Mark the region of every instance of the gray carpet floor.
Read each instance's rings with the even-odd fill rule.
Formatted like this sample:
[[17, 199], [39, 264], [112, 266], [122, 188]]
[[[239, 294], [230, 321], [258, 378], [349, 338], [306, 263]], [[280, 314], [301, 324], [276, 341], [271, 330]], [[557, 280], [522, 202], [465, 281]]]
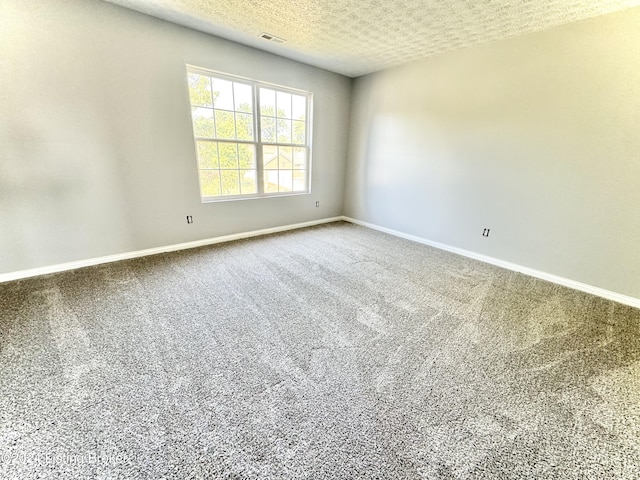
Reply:
[[162, 478], [293, 479], [525, 479], [640, 479], [640, 311], [589, 295], [350, 224], [335, 223], [287, 233], [93, 267], [0, 285], [0, 479]]

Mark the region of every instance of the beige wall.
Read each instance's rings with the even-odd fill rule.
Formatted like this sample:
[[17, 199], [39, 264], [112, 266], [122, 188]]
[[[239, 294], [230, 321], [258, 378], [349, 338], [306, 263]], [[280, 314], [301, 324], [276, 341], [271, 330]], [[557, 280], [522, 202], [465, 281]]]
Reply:
[[[638, 8], [533, 34], [447, 54], [357, 79], [353, 87], [349, 159], [344, 214], [392, 229], [638, 298], [640, 292], [640, 11]], [[480, 235], [486, 226], [492, 230], [489, 239]]]
[[[84, 259], [341, 215], [346, 155], [350, 85], [348, 78], [141, 15], [106, 3], [90, 0], [1, 0], [0, 5], [0, 273]], [[185, 68], [187, 63], [314, 92], [314, 135], [312, 195], [200, 204]], [[188, 226], [184, 216], [192, 215], [195, 223]]]

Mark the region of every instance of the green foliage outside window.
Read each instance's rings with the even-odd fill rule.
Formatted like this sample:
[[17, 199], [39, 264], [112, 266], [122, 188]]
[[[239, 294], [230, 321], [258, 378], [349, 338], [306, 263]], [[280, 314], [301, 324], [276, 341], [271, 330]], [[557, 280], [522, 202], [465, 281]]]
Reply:
[[[258, 193], [256, 151], [253, 106], [251, 100], [250, 85], [189, 72], [188, 79], [189, 94], [192, 107], [192, 116], [202, 197], [210, 197]], [[261, 97], [259, 125], [262, 143], [306, 145], [306, 100], [303, 96], [267, 89], [260, 89], [265, 101]], [[306, 189], [306, 148], [296, 148], [295, 155], [291, 148], [282, 146], [275, 152], [279, 159], [270, 166], [264, 165], [263, 169], [282, 169], [264, 176], [265, 191], [272, 192], [300, 191]], [[265, 163], [269, 160], [263, 157]]]

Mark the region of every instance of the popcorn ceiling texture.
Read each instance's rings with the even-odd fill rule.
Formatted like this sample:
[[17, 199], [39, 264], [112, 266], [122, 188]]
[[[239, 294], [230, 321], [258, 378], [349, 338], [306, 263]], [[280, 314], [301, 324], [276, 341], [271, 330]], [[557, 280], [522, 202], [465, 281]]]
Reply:
[[[352, 77], [358, 76], [443, 52], [540, 30], [640, 5], [640, 0], [523, 0], [519, 1], [471, 0], [452, 0], [447, 2], [431, 0], [266, 0], [237, 1], [187, 0], [106, 0], [111, 3], [269, 51]], [[263, 31], [286, 39], [286, 45], [272, 44], [258, 37]]]

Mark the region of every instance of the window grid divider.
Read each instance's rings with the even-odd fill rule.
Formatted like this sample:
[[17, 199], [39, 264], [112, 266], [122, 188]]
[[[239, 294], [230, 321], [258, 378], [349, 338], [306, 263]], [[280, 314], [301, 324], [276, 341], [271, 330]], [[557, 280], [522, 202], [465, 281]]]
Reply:
[[[249, 198], [261, 198], [273, 196], [284, 196], [310, 193], [311, 177], [311, 143], [310, 132], [312, 119], [311, 114], [313, 94], [299, 90], [212, 71], [187, 65], [187, 73], [207, 77], [211, 93], [214, 137], [193, 136], [196, 142], [216, 142], [216, 150], [218, 167], [209, 169], [197, 169], [201, 171], [218, 171], [220, 195], [205, 195], [201, 192], [202, 201], [222, 201]], [[274, 116], [264, 114], [264, 118], [272, 118], [274, 122], [275, 142], [262, 142], [262, 116], [260, 109], [260, 88], [274, 91]], [[264, 177], [264, 146], [276, 147], [277, 169], [271, 169], [278, 174], [277, 192], [267, 192]], [[213, 83], [217, 79], [231, 82], [231, 98], [233, 110], [217, 109], [213, 98], [214, 88]], [[290, 122], [289, 137], [293, 140], [295, 122], [302, 122], [304, 126], [304, 143], [279, 142], [278, 119]], [[233, 113], [233, 123], [235, 138], [218, 138], [216, 111]], [[253, 112], [236, 111], [236, 84], [245, 85], [251, 88], [253, 100]], [[220, 143], [235, 144], [237, 168], [221, 168]], [[252, 115], [253, 140], [238, 140], [238, 113]], [[238, 171], [238, 181], [237, 190], [240, 194], [224, 195], [222, 171]], [[242, 183], [239, 172], [254, 170], [256, 175], [256, 193], [242, 194]], [[253, 145], [255, 168], [240, 168], [240, 145]], [[305, 98], [305, 111], [303, 120], [294, 120], [293, 115], [293, 94]], [[279, 93], [288, 95], [290, 116], [278, 117]], [[291, 168], [280, 168], [280, 147], [291, 148]], [[295, 191], [293, 174], [297, 171], [304, 171], [304, 190]], [[304, 151], [304, 165], [300, 168], [295, 168], [294, 147]], [[280, 179], [281, 173], [289, 172], [291, 184], [288, 190], [281, 191]], [[191, 107], [210, 108], [204, 105], [191, 105]]]
[[257, 143], [256, 148], [256, 180], [259, 194], [265, 195], [265, 191], [263, 167], [263, 152], [262, 145], [261, 118], [259, 109], [260, 107], [260, 89], [258, 85], [254, 83], [253, 87], [254, 99], [254, 113], [255, 135]]

